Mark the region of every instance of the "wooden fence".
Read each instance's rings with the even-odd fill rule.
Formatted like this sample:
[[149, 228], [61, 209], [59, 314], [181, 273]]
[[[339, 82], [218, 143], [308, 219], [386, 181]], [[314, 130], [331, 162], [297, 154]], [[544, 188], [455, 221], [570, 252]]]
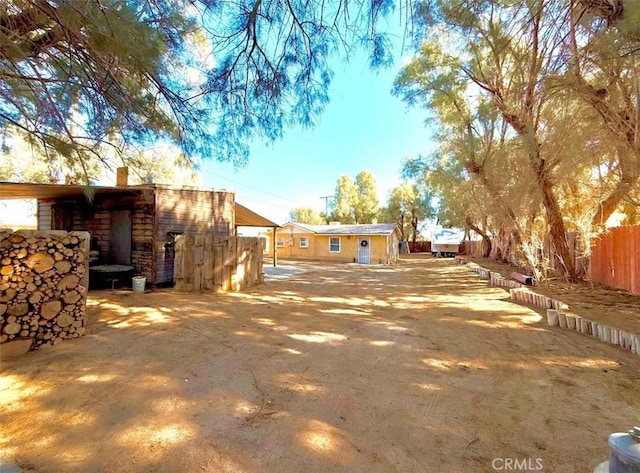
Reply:
[[640, 294], [640, 226], [612, 228], [605, 234], [598, 238], [593, 245], [591, 257], [591, 279], [595, 282], [601, 283], [616, 288], [622, 289], [634, 294]]
[[[570, 249], [575, 258], [574, 263], [578, 271], [579, 276], [588, 276], [592, 281], [612, 287], [625, 290], [633, 294], [640, 294], [640, 226], [612, 228], [592, 242], [591, 257], [581, 256], [584, 252], [584, 243], [577, 233], [569, 233], [568, 238]], [[548, 237], [541, 254], [551, 269], [558, 269], [558, 262]], [[468, 255], [477, 256], [482, 256], [482, 241], [466, 241], [461, 246], [461, 252]], [[495, 257], [495, 240], [490, 257]]]
[[[588, 259], [583, 256], [584, 252], [584, 245], [583, 240], [577, 232], [570, 232], [566, 235], [570, 253], [573, 255], [573, 263], [579, 277], [585, 276], [588, 272]], [[543, 245], [539, 252], [539, 256], [544, 263], [545, 271], [549, 274], [554, 271], [559, 271], [561, 264], [556, 254], [553, 244], [549, 236], [543, 241]], [[461, 244], [460, 253], [477, 257], [482, 256], [483, 252], [483, 241], [466, 241]], [[497, 258], [499, 247], [497, 240], [493, 238], [491, 252], [489, 258]]]
[[465, 241], [461, 243], [459, 251], [461, 255], [462, 254], [471, 256], [478, 257], [482, 256], [483, 252], [482, 241]]
[[431, 252], [431, 242], [423, 241], [418, 241], [414, 242], [412, 241], [408, 241], [408, 245], [410, 253], [416, 253], [425, 252], [427, 253]]
[[176, 239], [175, 247], [174, 280], [176, 290], [189, 292], [201, 290], [228, 291], [240, 291], [259, 284], [263, 283], [263, 238], [239, 237], [224, 238], [207, 235], [178, 235]]

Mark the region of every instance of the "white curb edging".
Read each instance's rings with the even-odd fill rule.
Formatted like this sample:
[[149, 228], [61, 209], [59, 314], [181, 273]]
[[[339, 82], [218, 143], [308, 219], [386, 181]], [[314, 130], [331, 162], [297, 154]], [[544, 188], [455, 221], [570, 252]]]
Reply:
[[578, 315], [563, 313], [570, 307], [564, 302], [533, 292], [526, 286], [518, 282], [506, 279], [498, 273], [490, 271], [473, 262], [468, 262], [463, 258], [459, 256], [454, 259], [460, 264], [465, 264], [469, 269], [488, 281], [488, 285], [494, 287], [503, 287], [509, 289], [510, 299], [516, 302], [525, 303], [546, 309], [547, 321], [548, 325], [576, 331], [585, 335], [590, 335], [604, 342], [622, 347], [629, 350], [640, 357], [640, 335], [635, 334], [615, 328], [590, 320]]

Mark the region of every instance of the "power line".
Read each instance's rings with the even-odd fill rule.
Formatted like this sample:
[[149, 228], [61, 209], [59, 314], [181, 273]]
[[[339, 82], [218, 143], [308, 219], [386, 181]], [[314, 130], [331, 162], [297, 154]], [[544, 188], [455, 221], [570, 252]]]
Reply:
[[210, 177], [220, 178], [235, 184], [242, 187], [255, 191], [265, 195], [268, 195], [275, 198], [293, 203], [302, 206], [307, 205], [299, 201], [293, 200], [289, 198], [277, 195], [277, 194], [242, 183], [228, 177], [210, 171], [200, 170], [205, 174], [212, 176]]
[[325, 201], [325, 215], [328, 215], [328, 205], [329, 199], [333, 197], [333, 195], [328, 195], [330, 196], [321, 196], [320, 199], [324, 199]]

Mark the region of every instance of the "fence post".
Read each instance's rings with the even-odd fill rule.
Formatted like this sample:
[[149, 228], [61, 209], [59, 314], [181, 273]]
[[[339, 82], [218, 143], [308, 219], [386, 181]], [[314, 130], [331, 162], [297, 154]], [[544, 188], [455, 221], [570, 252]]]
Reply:
[[175, 289], [178, 291], [184, 291], [188, 292], [194, 290], [193, 285], [194, 259], [193, 251], [194, 253], [194, 237], [189, 235], [178, 235], [176, 239], [174, 270]]
[[204, 240], [203, 257], [203, 264], [202, 285], [203, 289], [210, 290], [214, 288], [214, 268], [215, 262], [214, 257], [213, 236], [207, 235]]
[[203, 289], [203, 275], [204, 253], [204, 243], [205, 235], [194, 235], [193, 258], [194, 269], [193, 274], [193, 290], [197, 291]]
[[215, 291], [219, 291], [223, 290], [224, 282], [224, 277], [223, 279], [224, 271], [223, 272], [224, 264], [224, 241], [219, 237], [214, 237], [213, 244], [213, 286]]

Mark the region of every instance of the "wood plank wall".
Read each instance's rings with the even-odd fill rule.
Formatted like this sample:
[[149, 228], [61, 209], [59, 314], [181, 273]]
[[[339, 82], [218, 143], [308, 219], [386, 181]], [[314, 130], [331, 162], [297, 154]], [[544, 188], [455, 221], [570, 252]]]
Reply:
[[71, 228], [57, 229], [61, 230], [88, 231], [95, 242], [100, 252], [100, 262], [109, 263], [110, 213], [114, 210], [130, 210], [132, 218], [132, 230], [131, 263], [139, 274], [146, 277], [150, 284], [154, 282], [156, 275], [153, 256], [154, 202], [154, 189], [130, 189], [119, 194], [97, 195], [91, 203], [85, 197], [47, 200], [43, 199], [38, 201], [38, 230], [54, 229], [52, 220], [53, 214], [51, 210], [54, 205], [66, 206], [72, 214], [72, 221]]
[[224, 238], [201, 234], [197, 235], [181, 235], [176, 237], [174, 273], [175, 290], [188, 292], [202, 290], [225, 291], [241, 291], [263, 282], [263, 239], [259, 238], [241, 237]]
[[[640, 226], [629, 226], [612, 228], [592, 242], [591, 256], [581, 256], [584, 251], [584, 241], [576, 234], [571, 232], [568, 236], [570, 247], [576, 257], [574, 263], [579, 270], [581, 276], [588, 276], [592, 281], [612, 287], [625, 290], [633, 294], [640, 294]], [[476, 241], [470, 242], [468, 241], [463, 243], [465, 255], [482, 256], [482, 241]], [[549, 241], [547, 241], [542, 254], [548, 260], [551, 267], [556, 269], [558, 264]], [[495, 257], [493, 251], [491, 257]]]
[[622, 289], [634, 294], [640, 295], [640, 226], [610, 228], [607, 233], [597, 239], [592, 249], [591, 262], [591, 276], [592, 280], [612, 287]]
[[156, 193], [155, 262], [156, 272], [155, 283], [162, 283], [171, 282], [174, 278], [174, 263], [175, 243], [170, 235], [184, 234], [197, 235], [205, 234], [227, 238], [234, 234], [235, 197], [233, 193], [222, 191], [208, 191], [189, 189], [179, 189], [157, 188]]

